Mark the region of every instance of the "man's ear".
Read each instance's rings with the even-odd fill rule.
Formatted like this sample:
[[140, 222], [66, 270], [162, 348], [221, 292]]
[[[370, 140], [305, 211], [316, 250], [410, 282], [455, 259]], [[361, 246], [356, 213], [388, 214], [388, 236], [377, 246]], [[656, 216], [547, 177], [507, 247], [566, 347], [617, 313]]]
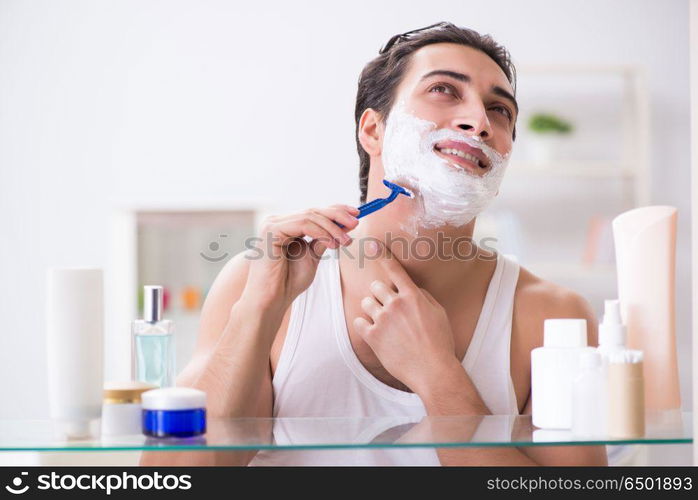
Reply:
[[382, 130], [382, 126], [381, 117], [379, 113], [371, 108], [367, 108], [362, 114], [359, 122], [358, 133], [358, 138], [362, 147], [370, 157], [380, 155], [382, 148], [381, 140]]

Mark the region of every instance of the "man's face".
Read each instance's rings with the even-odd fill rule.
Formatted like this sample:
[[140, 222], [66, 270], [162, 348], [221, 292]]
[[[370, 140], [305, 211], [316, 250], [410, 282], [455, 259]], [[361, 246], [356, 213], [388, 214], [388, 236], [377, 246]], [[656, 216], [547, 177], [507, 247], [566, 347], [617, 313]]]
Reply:
[[[437, 129], [448, 128], [469, 136], [478, 136], [484, 142], [502, 155], [509, 153], [512, 147], [512, 138], [517, 116], [517, 106], [513, 96], [513, 90], [503, 71], [490, 57], [478, 50], [458, 44], [440, 43], [426, 46], [413, 53], [410, 63], [401, 82], [396, 90], [395, 103], [403, 101], [410, 112], [419, 118], [435, 123]], [[454, 151], [453, 144], [445, 143], [435, 145], [436, 154], [475, 173], [482, 174], [487, 171], [486, 159], [477, 164], [467, 155], [463, 157], [464, 152], [479, 156], [476, 151]]]

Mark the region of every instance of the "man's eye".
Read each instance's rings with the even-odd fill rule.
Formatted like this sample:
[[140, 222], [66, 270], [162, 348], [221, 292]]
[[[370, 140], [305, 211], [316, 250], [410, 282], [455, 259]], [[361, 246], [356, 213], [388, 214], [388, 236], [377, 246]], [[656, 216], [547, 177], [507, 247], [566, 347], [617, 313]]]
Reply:
[[450, 85], [442, 84], [438, 84], [430, 88], [429, 92], [443, 93], [446, 94], [455, 95], [455, 90]]
[[489, 109], [491, 109], [495, 110], [500, 113], [507, 117], [507, 118], [511, 120], [512, 116], [512, 115], [511, 111], [506, 107], [497, 105], [499, 106], [494, 106]]

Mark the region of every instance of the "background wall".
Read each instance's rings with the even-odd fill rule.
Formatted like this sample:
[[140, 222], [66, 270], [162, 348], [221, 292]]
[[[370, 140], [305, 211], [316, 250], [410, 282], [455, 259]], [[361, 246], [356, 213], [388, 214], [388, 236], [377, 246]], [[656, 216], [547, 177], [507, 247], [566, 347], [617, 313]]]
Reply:
[[356, 81], [363, 66], [391, 35], [446, 19], [489, 34], [509, 48], [517, 64], [638, 64], [646, 69], [651, 96], [652, 138], [652, 203], [677, 205], [679, 209], [677, 325], [684, 408], [690, 409], [689, 106], [687, 1], [679, 0], [490, 1], [445, 0], [436, 4], [396, 1], [315, 2], [311, 1], [244, 3], [217, 1], [1, 1], [0, 6], [0, 304], [3, 331], [0, 335], [0, 417], [47, 416], [44, 338], [44, 283], [46, 266], [107, 265], [109, 218], [114, 208], [126, 204], [157, 203], [177, 205], [274, 200], [280, 212], [333, 203], [358, 203], [358, 189], [353, 114]]

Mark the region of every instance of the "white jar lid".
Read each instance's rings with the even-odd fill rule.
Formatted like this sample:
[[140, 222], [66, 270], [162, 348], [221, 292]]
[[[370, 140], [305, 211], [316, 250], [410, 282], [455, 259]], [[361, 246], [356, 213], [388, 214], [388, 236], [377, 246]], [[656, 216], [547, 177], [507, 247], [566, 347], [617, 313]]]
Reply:
[[587, 346], [587, 324], [585, 319], [569, 318], [561, 319], [546, 319], [544, 322], [544, 347], [577, 348]]
[[206, 404], [206, 393], [196, 389], [184, 387], [170, 387], [147, 391], [141, 394], [142, 408], [152, 410], [179, 410], [205, 408]]

